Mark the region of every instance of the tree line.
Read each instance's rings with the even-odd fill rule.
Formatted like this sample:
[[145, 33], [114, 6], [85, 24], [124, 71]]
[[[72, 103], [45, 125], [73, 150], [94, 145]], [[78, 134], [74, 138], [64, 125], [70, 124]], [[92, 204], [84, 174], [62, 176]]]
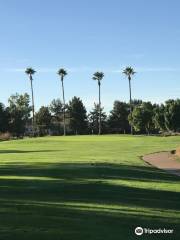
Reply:
[[[99, 100], [97, 106], [96, 104], [96, 108], [98, 113], [98, 132], [99, 136], [102, 132], [101, 109], [101, 84], [102, 80], [104, 77], [104, 73], [102, 72], [95, 72], [92, 77], [93, 80], [97, 81], [98, 85]], [[64, 83], [64, 79], [67, 74], [67, 72], [65, 69], [61, 68], [60, 68], [57, 73], [59, 76], [61, 81], [62, 89], [62, 93], [63, 105], [62, 109], [63, 117], [63, 134], [66, 135], [66, 112], [65, 114], [66, 109], [65, 96]], [[32, 68], [27, 68], [25, 71], [25, 72], [29, 77], [30, 82], [31, 86], [31, 90], [32, 108], [32, 125], [33, 133], [35, 136], [36, 130], [35, 107], [34, 103], [33, 84], [33, 78], [32, 76], [37, 72]], [[122, 73], [126, 75], [128, 79], [129, 83], [129, 87], [130, 103], [129, 101], [130, 109], [130, 115], [132, 115], [132, 106], [131, 87], [131, 79], [132, 77], [135, 73], [134, 69], [131, 67], [126, 67], [123, 71]], [[131, 126], [131, 122], [128, 123], [130, 123], [131, 135], [133, 132], [133, 127]]]
[[30, 101], [30, 96], [26, 93], [24, 94], [13, 94], [8, 100], [8, 105], [6, 106], [2, 103], [0, 103], [0, 132], [2, 133], [9, 132], [12, 136], [19, 137], [27, 135], [30, 136], [34, 136], [34, 130], [37, 135], [41, 136], [48, 135], [64, 135], [64, 127], [65, 125], [66, 134], [99, 134], [99, 125], [101, 123], [100, 130], [102, 134], [119, 133], [131, 133], [132, 130], [134, 134], [157, 134], [163, 132], [180, 132], [180, 99], [173, 100], [173, 99], [168, 100], [163, 104], [153, 104], [150, 102], [145, 102], [141, 100], [132, 100], [128, 103], [116, 100], [113, 105], [112, 109], [108, 114], [104, 111], [103, 107], [98, 104], [94, 104], [94, 106], [88, 113], [85, 106], [80, 98], [75, 96], [67, 103], [59, 99], [55, 99], [47, 106], [43, 106], [32, 116], [33, 107]]

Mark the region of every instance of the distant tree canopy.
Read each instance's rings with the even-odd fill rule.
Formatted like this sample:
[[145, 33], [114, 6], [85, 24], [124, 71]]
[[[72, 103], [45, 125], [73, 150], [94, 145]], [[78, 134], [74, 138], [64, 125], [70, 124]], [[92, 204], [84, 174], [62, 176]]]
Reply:
[[99, 105], [98, 104], [94, 104], [94, 108], [90, 112], [88, 116], [89, 129], [90, 133], [94, 134], [98, 134], [99, 130], [99, 113], [100, 111], [101, 117], [101, 131], [102, 133], [106, 133], [107, 131], [107, 116], [105, 112], [104, 113], [103, 108], [101, 108], [99, 112]]
[[130, 112], [130, 108], [129, 104], [125, 103], [126, 102], [115, 101], [113, 106], [113, 110], [110, 111], [110, 114], [108, 120], [109, 131], [113, 133], [127, 133], [130, 131], [130, 127], [128, 119], [128, 116]]
[[20, 95], [16, 93], [15, 95], [11, 95], [9, 99], [8, 98], [9, 107], [8, 105], [7, 110], [9, 117], [9, 127], [8, 131], [12, 133], [13, 135], [18, 136], [23, 135], [25, 131], [26, 124], [29, 118], [30, 118], [31, 106], [29, 105], [30, 103], [30, 98], [28, 94], [26, 93], [22, 95]]
[[87, 120], [87, 114], [86, 109], [81, 99], [77, 97], [73, 97], [72, 100], [71, 99], [68, 106], [70, 117], [70, 121], [69, 126], [72, 130], [74, 134], [83, 134], [87, 133], [87, 125], [88, 127]]
[[35, 116], [36, 122], [40, 135], [44, 135], [47, 134], [49, 129], [50, 129], [51, 123], [51, 115], [50, 111], [48, 107], [42, 106], [36, 114]]
[[129, 116], [129, 121], [132, 125], [135, 131], [137, 132], [149, 134], [149, 133], [153, 132], [154, 128], [153, 119], [153, 105], [149, 102], [144, 102], [139, 105], [138, 105], [133, 109], [132, 116]]
[[60, 118], [63, 112], [63, 105], [62, 101], [58, 98], [59, 99], [53, 99], [49, 107], [49, 109], [53, 115], [57, 117], [57, 119]]
[[166, 130], [170, 131], [174, 131], [176, 132], [180, 131], [180, 99], [176, 99], [178, 100], [169, 100], [165, 102], [164, 114], [164, 118]]
[[156, 129], [162, 132], [165, 131], [166, 131], [165, 120], [164, 115], [165, 111], [165, 107], [162, 103], [161, 105], [156, 105], [154, 108], [153, 114], [154, 112], [153, 120], [155, 128]]
[[9, 129], [9, 115], [7, 109], [6, 109], [4, 104], [0, 103], [0, 132], [7, 132]]
[[[130, 133], [132, 126], [134, 134], [154, 134], [166, 132], [175, 133], [180, 131], [180, 99], [173, 100], [173, 99], [168, 100], [163, 104], [153, 104], [150, 102], [144, 102], [141, 100], [131, 100], [131, 106], [132, 114], [130, 114], [130, 104], [116, 100], [114, 103], [113, 107], [108, 116], [103, 108], [99, 109], [99, 105], [95, 103], [93, 108], [88, 114], [85, 106], [80, 98], [75, 96], [64, 106], [60, 99], [54, 99], [49, 106], [42, 106], [35, 114], [35, 120], [37, 135], [48, 135], [46, 134], [60, 135], [64, 134], [63, 123], [64, 125], [64, 109], [66, 116], [65, 114], [66, 134], [99, 134], [99, 120], [101, 117], [101, 133]], [[29, 134], [27, 129], [32, 129], [32, 118], [31, 114], [32, 108], [30, 104], [30, 98], [28, 94], [19, 94], [15, 94], [10, 96], [8, 100], [8, 106], [6, 106], [2, 103], [0, 103], [0, 133], [8, 132], [17, 137]]]

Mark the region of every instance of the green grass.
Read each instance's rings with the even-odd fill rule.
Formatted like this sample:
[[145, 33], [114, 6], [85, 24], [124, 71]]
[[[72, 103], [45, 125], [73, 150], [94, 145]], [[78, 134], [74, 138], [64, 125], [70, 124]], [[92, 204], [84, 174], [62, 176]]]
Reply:
[[[112, 136], [85, 136], [63, 137], [50, 137], [4, 142], [0, 142], [0, 240], [19, 240], [23, 239], [30, 240], [47, 240], [102, 240], [165, 239], [180, 239], [180, 231], [178, 231], [180, 222], [180, 177], [168, 174], [163, 171], [151, 167], [143, 162], [140, 157], [145, 154], [158, 151], [175, 149], [180, 143], [180, 137], [151, 137], [110, 135]], [[151, 228], [170, 228], [175, 230], [174, 235], [144, 235], [137, 238], [133, 231], [136, 226]]]

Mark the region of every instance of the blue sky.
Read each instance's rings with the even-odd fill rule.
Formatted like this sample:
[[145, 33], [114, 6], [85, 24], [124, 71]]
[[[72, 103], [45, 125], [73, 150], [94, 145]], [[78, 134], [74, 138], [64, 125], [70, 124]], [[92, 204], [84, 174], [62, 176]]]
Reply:
[[132, 92], [133, 98], [147, 100], [160, 103], [169, 98], [177, 98], [180, 94], [180, 17], [179, 13], [180, 1], [176, 0], [153, 0], [149, 1], [141, 0], [53, 0], [33, 0], [29, 1], [19, 0], [7, 0], [0, 3], [1, 12], [0, 17], [0, 70], [1, 88], [0, 101], [6, 103], [9, 96], [13, 93], [30, 93], [30, 84], [23, 70], [28, 66], [32, 66], [37, 72], [34, 78], [34, 86], [36, 109], [43, 105], [48, 105], [52, 99], [61, 96], [60, 82], [56, 73], [59, 67], [65, 67], [69, 73], [65, 80], [65, 87], [66, 101], [75, 95], [82, 98], [89, 110], [98, 99], [97, 83], [92, 80], [92, 74], [96, 71], [102, 71], [106, 74], [102, 84], [102, 103], [107, 111], [112, 108], [113, 100], [128, 101], [128, 82], [122, 74], [122, 69], [126, 66], [132, 66], [138, 72], [132, 81]]

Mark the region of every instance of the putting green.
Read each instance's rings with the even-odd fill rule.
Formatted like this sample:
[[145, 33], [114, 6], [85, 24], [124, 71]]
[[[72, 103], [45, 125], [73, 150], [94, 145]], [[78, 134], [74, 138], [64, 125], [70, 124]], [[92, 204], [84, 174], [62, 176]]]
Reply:
[[108, 135], [106, 136], [86, 136], [48, 137], [4, 142], [0, 142], [0, 239], [7, 240], [35, 239], [92, 240], [103, 240], [136, 239], [134, 232], [135, 227], [140, 226], [148, 228], [165, 228], [174, 229], [174, 234], [166, 236], [162, 234], [152, 235], [143, 234], [140, 239], [180, 239], [180, 231], [178, 231], [180, 222], [180, 177], [171, 175], [163, 171], [151, 167], [141, 160], [140, 156], [153, 152], [176, 149], [180, 144], [180, 137], [152, 137], [121, 135]]

